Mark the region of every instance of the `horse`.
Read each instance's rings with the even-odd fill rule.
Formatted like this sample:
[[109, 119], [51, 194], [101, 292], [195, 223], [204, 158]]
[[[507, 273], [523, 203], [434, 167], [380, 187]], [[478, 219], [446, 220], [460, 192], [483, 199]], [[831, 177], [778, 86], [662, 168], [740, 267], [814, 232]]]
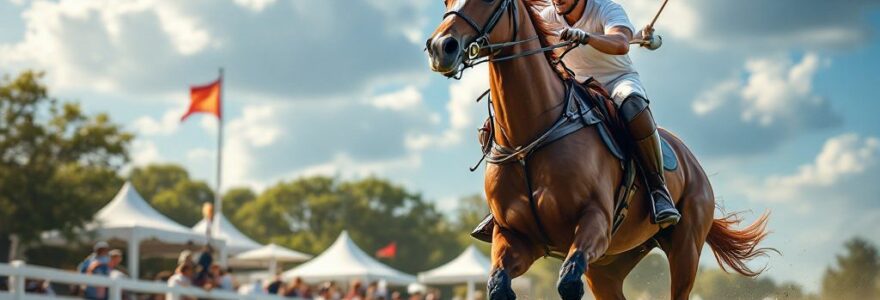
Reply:
[[[519, 156], [519, 163], [491, 163], [486, 165], [484, 187], [488, 205], [494, 217], [491, 248], [491, 271], [487, 285], [488, 299], [516, 299], [510, 280], [525, 273], [536, 260], [554, 251], [565, 255], [556, 287], [562, 299], [579, 299], [585, 294], [583, 276], [596, 299], [624, 299], [622, 286], [625, 277], [652, 248], [659, 247], [667, 256], [671, 274], [671, 299], [687, 299], [693, 287], [703, 244], [708, 244], [722, 269], [753, 277], [759, 275], [764, 269], [754, 270], [746, 264], [749, 260], [766, 254], [774, 249], [757, 247], [767, 234], [768, 212], [764, 213], [750, 225], [737, 230], [741, 218], [735, 213], [714, 217], [715, 199], [709, 179], [695, 156], [677, 136], [663, 128], [660, 133], [674, 151], [678, 164], [677, 169], [665, 173], [669, 190], [682, 217], [678, 224], [664, 229], [650, 222], [649, 204], [644, 193], [635, 193], [631, 201], [628, 215], [615, 225], [616, 190], [625, 178], [621, 162], [603, 143], [599, 130], [585, 127], [536, 149], [527, 156]], [[491, 136], [495, 144], [506, 149], [524, 149], [542, 137], [566, 111], [566, 97], [572, 78], [560, 69], [556, 60], [560, 51], [550, 43], [555, 34], [540, 17], [538, 9], [549, 4], [541, 0], [445, 0], [446, 12], [443, 19], [426, 43], [431, 69], [448, 77], [460, 78], [464, 70], [482, 58], [488, 63], [491, 107], [495, 114], [490, 123], [495, 129]], [[635, 182], [635, 190], [642, 190], [643, 182]]]

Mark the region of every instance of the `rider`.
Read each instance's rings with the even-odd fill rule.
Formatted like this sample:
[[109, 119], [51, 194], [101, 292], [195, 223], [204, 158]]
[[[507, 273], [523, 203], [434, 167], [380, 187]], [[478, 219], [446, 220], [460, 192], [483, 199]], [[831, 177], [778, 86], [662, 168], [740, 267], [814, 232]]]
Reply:
[[573, 50], [562, 59], [565, 65], [574, 72], [576, 79], [581, 82], [591, 77], [606, 87], [618, 108], [621, 118], [625, 121], [631, 144], [641, 168], [646, 177], [650, 194], [654, 207], [654, 222], [664, 227], [676, 224], [681, 217], [672, 201], [664, 179], [661, 146], [657, 127], [648, 105], [647, 94], [628, 54], [630, 41], [634, 39], [648, 42], [642, 44], [654, 51], [659, 45], [658, 41], [653, 39], [653, 29], [649, 25], [634, 35], [635, 30], [622, 6], [611, 0], [553, 0], [553, 5], [544, 9], [540, 15], [553, 27], [562, 28], [559, 38], [584, 45]]
[[[630, 41], [634, 39], [644, 41], [643, 45], [649, 49], [654, 50], [660, 46], [660, 40], [654, 40], [652, 27], [648, 26], [634, 35], [635, 29], [622, 7], [611, 0], [552, 0], [553, 5], [545, 8], [541, 13], [544, 20], [553, 28], [561, 28], [559, 36], [563, 40], [572, 41], [583, 45], [572, 50], [562, 59], [565, 66], [574, 72], [577, 81], [582, 82], [592, 77], [606, 88], [619, 108], [620, 117], [625, 121], [629, 137], [638, 162], [647, 180], [649, 194], [654, 207], [653, 222], [664, 228], [676, 224], [681, 217], [672, 201], [664, 179], [661, 146], [657, 127], [648, 105], [647, 94], [628, 54]], [[489, 215], [472, 234], [479, 239], [491, 241], [491, 227], [495, 224]]]

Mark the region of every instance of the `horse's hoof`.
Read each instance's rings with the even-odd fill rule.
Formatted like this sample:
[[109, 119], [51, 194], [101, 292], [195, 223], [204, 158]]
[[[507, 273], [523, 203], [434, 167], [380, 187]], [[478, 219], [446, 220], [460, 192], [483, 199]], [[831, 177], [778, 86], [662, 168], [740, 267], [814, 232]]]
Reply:
[[487, 284], [488, 293], [488, 300], [513, 300], [517, 298], [511, 286], [511, 279], [507, 272], [503, 269], [499, 268], [492, 273]]
[[586, 261], [582, 252], [581, 251], [577, 251], [564, 262], [560, 271], [560, 276], [557, 285], [557, 290], [562, 300], [577, 300], [582, 298], [585, 292], [583, 283], [581, 279], [586, 270]]

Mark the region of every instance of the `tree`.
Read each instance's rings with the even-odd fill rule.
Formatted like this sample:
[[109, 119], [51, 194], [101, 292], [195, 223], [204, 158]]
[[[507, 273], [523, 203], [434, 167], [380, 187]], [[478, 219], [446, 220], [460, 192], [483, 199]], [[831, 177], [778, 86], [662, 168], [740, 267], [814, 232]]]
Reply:
[[490, 244], [479, 241], [468, 235], [483, 219], [489, 212], [487, 200], [481, 194], [475, 194], [461, 198], [455, 211], [455, 219], [453, 225], [453, 231], [460, 233], [458, 236], [460, 244], [467, 245], [474, 244], [486, 253], [490, 251]]
[[244, 187], [230, 188], [222, 197], [222, 206], [223, 214], [228, 218], [232, 219], [237, 211], [246, 203], [254, 201], [257, 196], [252, 189]]
[[311, 253], [319, 253], [327, 248], [343, 230], [347, 230], [354, 241], [369, 254], [393, 241], [398, 245], [397, 257], [386, 261], [389, 265], [407, 272], [423, 271], [450, 260], [463, 249], [449, 223], [438, 210], [419, 195], [382, 179], [372, 178], [345, 182], [332, 178], [319, 176], [302, 178], [289, 182], [282, 182], [268, 188], [253, 201], [245, 203], [233, 218], [241, 231], [262, 242], [275, 242], [299, 250]]
[[187, 172], [183, 167], [173, 164], [156, 164], [132, 169], [130, 176], [131, 182], [141, 195], [157, 210], [171, 219], [186, 226], [192, 226], [202, 218], [201, 207], [204, 202], [214, 202], [214, 191], [203, 181], [192, 180]]
[[874, 299], [878, 296], [876, 286], [880, 272], [880, 258], [876, 247], [864, 239], [857, 237], [845, 243], [846, 254], [838, 255], [836, 260], [837, 266], [828, 267], [822, 280], [822, 289], [821, 294], [824, 299]]
[[77, 103], [59, 101], [50, 97], [47, 87], [41, 82], [43, 73], [27, 71], [14, 78], [4, 77], [0, 82], [0, 238], [0, 252], [8, 249], [8, 236], [14, 234], [24, 243], [34, 242], [43, 231], [56, 230], [69, 237], [86, 223], [101, 205], [109, 201], [120, 182], [115, 172], [128, 161], [128, 147], [133, 136], [111, 121], [107, 114], [85, 115]]

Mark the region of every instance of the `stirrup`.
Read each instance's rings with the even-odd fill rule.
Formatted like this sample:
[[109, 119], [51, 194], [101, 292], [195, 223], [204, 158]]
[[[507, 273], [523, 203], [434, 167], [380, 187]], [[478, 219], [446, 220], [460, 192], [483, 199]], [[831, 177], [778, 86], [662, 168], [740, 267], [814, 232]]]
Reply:
[[490, 213], [482, 220], [470, 234], [473, 237], [479, 240], [487, 243], [491, 243], [495, 224], [493, 215]]
[[675, 225], [680, 221], [681, 215], [676, 208], [671, 200], [665, 195], [663, 191], [656, 190], [649, 193], [653, 206], [653, 214], [652, 223], [658, 224], [662, 230], [663, 229]]

